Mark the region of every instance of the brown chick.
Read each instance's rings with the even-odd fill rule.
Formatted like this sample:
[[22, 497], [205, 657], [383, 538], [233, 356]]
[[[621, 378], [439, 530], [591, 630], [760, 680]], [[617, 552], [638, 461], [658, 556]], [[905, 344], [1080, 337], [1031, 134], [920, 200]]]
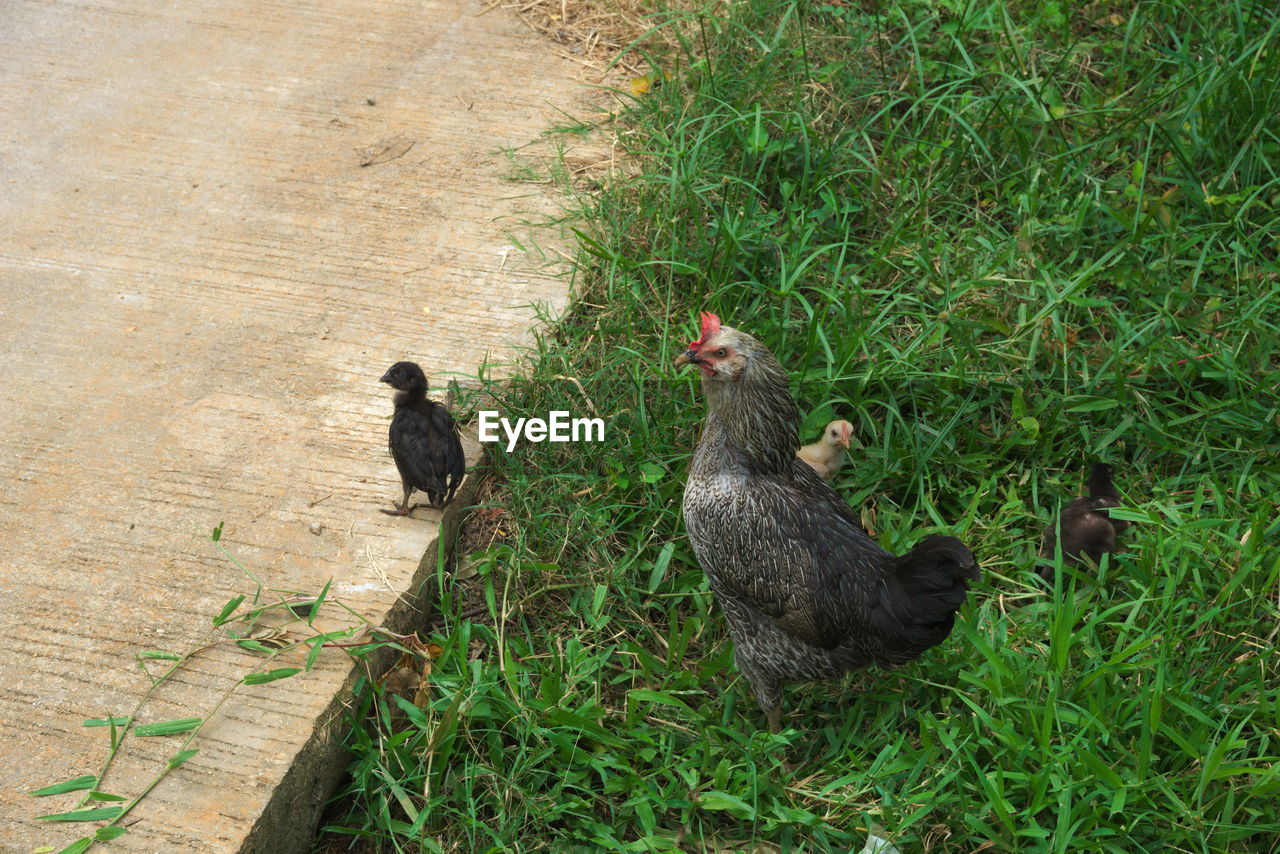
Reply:
[[843, 420], [835, 420], [827, 425], [820, 439], [799, 449], [796, 456], [814, 469], [824, 480], [829, 481], [838, 473], [846, 458], [845, 452], [851, 444], [853, 426], [850, 422]]
[[[1113, 468], [1108, 464], [1099, 462], [1092, 465], [1088, 483], [1088, 494], [1074, 499], [1062, 510], [1058, 518], [1044, 530], [1041, 558], [1052, 562], [1060, 534], [1063, 559], [1065, 564], [1078, 564], [1086, 557], [1095, 564], [1100, 563], [1103, 554], [1115, 552], [1117, 535], [1127, 527], [1126, 521], [1111, 518], [1107, 508], [1119, 506], [1121, 502], [1113, 483]], [[1053, 568], [1042, 564], [1039, 573], [1048, 580], [1052, 580]]]

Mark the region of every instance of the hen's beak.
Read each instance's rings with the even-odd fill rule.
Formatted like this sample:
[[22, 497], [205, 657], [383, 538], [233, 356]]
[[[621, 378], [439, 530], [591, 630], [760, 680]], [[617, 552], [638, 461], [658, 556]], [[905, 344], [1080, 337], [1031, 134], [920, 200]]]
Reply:
[[703, 360], [700, 360], [694, 351], [690, 349], [676, 357], [673, 364], [677, 367], [681, 367], [688, 364], [699, 364]]
[[838, 439], [836, 444], [848, 450], [851, 446], [851, 437], [842, 437]]

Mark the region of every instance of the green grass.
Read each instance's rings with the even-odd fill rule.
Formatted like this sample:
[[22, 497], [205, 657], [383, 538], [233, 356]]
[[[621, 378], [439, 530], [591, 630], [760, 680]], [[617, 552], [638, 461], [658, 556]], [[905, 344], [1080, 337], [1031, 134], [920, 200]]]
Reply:
[[[950, 0], [839, 4], [742, 0], [711, 15], [673, 11], [654, 15], [673, 48], [652, 47], [667, 79], [618, 120], [643, 174], [571, 200], [585, 223], [574, 283], [582, 302], [541, 341], [522, 378], [495, 390], [507, 417], [587, 412], [583, 392], [609, 423], [604, 445], [528, 445], [494, 456], [510, 536], [481, 556], [477, 578], [445, 585], [429, 703], [422, 710], [366, 690], [351, 740], [355, 755], [337, 832], [378, 851], [858, 851], [873, 821], [904, 851], [1280, 851], [1280, 551], [1276, 551], [1280, 460], [1280, 19], [1266, 2], [1085, 4]], [[794, 685], [786, 695], [791, 730], [772, 737], [734, 665], [723, 621], [683, 533], [679, 510], [684, 471], [704, 413], [696, 380], [671, 368], [705, 307], [765, 341], [790, 370], [810, 441], [833, 414], [849, 418], [862, 445], [835, 484], [893, 550], [943, 530], [970, 543], [985, 571], [949, 640], [898, 671], [869, 670], [836, 685]], [[1065, 571], [1047, 593], [1031, 572], [1041, 530], [1097, 457], [1113, 463], [1134, 524], [1098, 575]], [[464, 589], [488, 604], [488, 616], [461, 620]]]

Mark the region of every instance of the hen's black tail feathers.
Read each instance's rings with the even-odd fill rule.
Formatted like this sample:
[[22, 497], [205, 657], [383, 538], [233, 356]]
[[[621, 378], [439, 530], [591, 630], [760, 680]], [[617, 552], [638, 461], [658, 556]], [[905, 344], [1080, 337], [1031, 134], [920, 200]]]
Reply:
[[969, 582], [980, 578], [980, 570], [970, 550], [959, 539], [935, 535], [927, 538], [909, 552], [893, 559], [893, 572], [905, 595], [903, 621], [910, 644], [921, 646], [916, 654], [944, 639], [950, 632], [956, 612], [965, 601]]

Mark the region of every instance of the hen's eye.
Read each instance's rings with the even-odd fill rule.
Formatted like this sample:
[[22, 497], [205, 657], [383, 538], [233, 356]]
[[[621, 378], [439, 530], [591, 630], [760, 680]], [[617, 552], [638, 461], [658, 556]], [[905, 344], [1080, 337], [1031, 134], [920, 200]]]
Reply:
[[716, 358], [724, 358], [727, 354], [727, 350], [724, 348], [719, 348], [715, 353]]

